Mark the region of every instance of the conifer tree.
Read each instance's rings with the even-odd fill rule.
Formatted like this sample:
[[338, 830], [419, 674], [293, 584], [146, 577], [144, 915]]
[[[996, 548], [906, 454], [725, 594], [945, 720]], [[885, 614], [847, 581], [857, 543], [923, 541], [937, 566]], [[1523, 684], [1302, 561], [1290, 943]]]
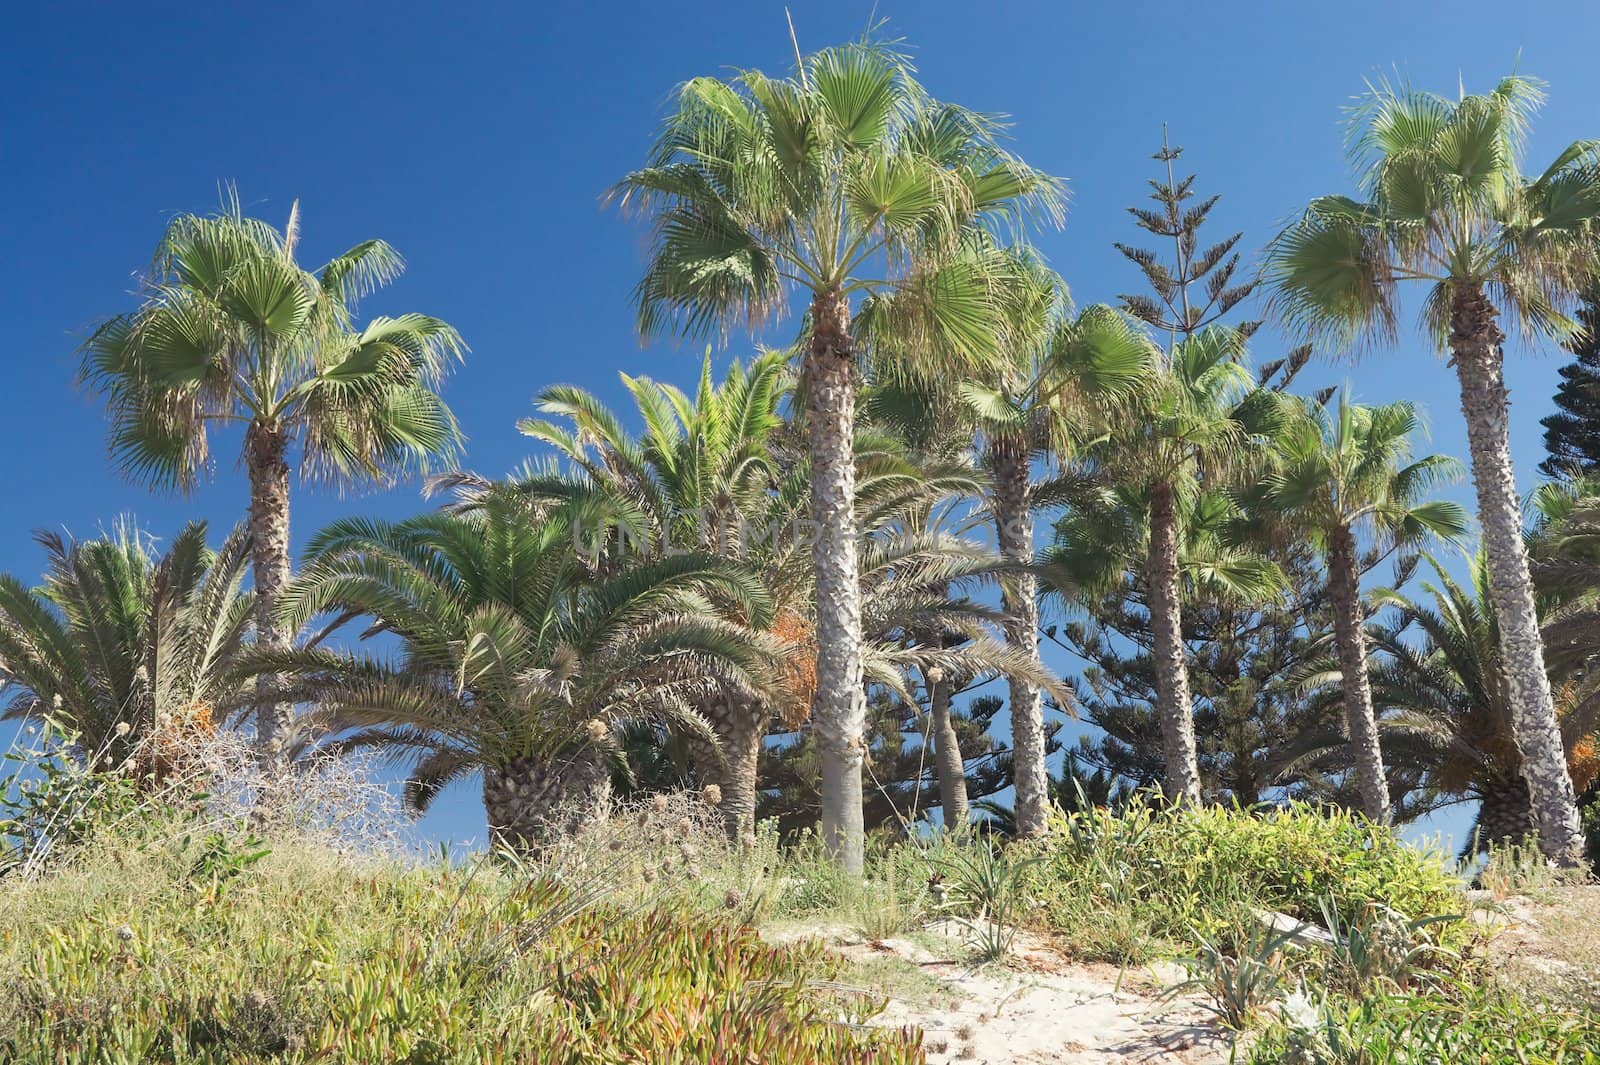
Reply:
[[1563, 479], [1600, 474], [1600, 290], [1589, 295], [1575, 316], [1581, 328], [1566, 345], [1576, 358], [1559, 370], [1561, 382], [1553, 399], [1558, 410], [1540, 421], [1545, 429], [1544, 441], [1548, 456], [1540, 465], [1540, 471], [1551, 478]]

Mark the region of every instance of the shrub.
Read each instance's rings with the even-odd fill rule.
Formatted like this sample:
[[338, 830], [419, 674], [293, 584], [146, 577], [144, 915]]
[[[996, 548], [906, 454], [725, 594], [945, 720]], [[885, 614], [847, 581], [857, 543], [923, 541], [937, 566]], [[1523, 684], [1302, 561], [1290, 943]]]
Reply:
[[1135, 962], [1163, 952], [1180, 953], [1202, 942], [1228, 949], [1257, 922], [1256, 911], [1275, 910], [1307, 923], [1321, 921], [1324, 902], [1349, 921], [1374, 902], [1417, 919], [1462, 911], [1461, 888], [1441, 855], [1422, 851], [1403, 842], [1390, 830], [1348, 813], [1327, 811], [1300, 804], [1263, 811], [1211, 807], [1170, 811], [1136, 798], [1121, 814], [1097, 808], [1059, 816], [1049, 837], [1037, 847], [1043, 862], [1029, 872], [1039, 918], [1081, 955]]
[[1592, 1013], [1568, 1010], [1491, 987], [1455, 983], [1426, 994], [1389, 994], [1319, 1001], [1301, 991], [1285, 1001], [1280, 1018], [1253, 1045], [1247, 1060], [1253, 1065], [1435, 1065], [1442, 1062], [1518, 1062], [1527, 1065], [1595, 1065], [1600, 1062], [1600, 1018]]
[[853, 1027], [879, 1004], [821, 988], [839, 965], [814, 944], [769, 947], [742, 924], [616, 895], [599, 904], [540, 872], [529, 878], [485, 860], [466, 867], [414, 867], [341, 853], [294, 835], [255, 840], [178, 831], [157, 847], [150, 834], [131, 847], [104, 835], [67, 867], [31, 881], [14, 880], [0, 898], [0, 966], [9, 976], [0, 993], [0, 1060], [72, 1063], [294, 1063], [322, 1061], [437, 1063], [584, 1062], [908, 1062], [921, 1060], [918, 1035]]

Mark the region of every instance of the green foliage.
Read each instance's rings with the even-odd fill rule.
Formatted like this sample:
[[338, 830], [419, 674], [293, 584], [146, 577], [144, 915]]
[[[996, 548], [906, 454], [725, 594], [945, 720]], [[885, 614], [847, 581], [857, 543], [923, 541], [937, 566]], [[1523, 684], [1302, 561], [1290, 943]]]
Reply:
[[89, 841], [102, 826], [119, 821], [139, 804], [133, 780], [125, 774], [101, 771], [80, 758], [81, 738], [47, 719], [38, 727], [43, 729], [31, 746], [0, 753], [0, 769], [7, 771], [0, 791], [0, 879], [12, 873], [32, 875], [69, 856], [74, 849]]
[[150, 846], [107, 845], [61, 873], [21, 884], [0, 899], [0, 968], [11, 975], [0, 994], [0, 1059], [75, 1063], [294, 1063], [320, 1061], [441, 1063], [582, 1062], [920, 1062], [916, 1035], [853, 1027], [877, 1008], [871, 1000], [817, 989], [840, 968], [815, 944], [767, 947], [748, 926], [696, 915], [693, 907], [632, 906], [623, 898], [595, 906], [549, 878], [513, 876], [489, 866], [412, 868], [342, 859], [293, 839], [275, 840], [270, 854], [251, 836], [180, 834]]
[[1493, 987], [1453, 983], [1433, 992], [1366, 995], [1358, 999], [1334, 997], [1322, 1002], [1303, 992], [1288, 997], [1278, 1019], [1251, 1048], [1245, 1060], [1253, 1065], [1434, 1065], [1441, 1062], [1518, 1062], [1527, 1065], [1593, 1065], [1600, 1060], [1600, 1016], [1566, 1009]]
[[1260, 929], [1230, 950], [1201, 937], [1196, 955], [1184, 960], [1191, 978], [1169, 989], [1169, 997], [1188, 991], [1199, 991], [1204, 995], [1203, 1006], [1229, 1028], [1238, 1031], [1245, 1029], [1279, 992], [1285, 979], [1286, 967], [1282, 957], [1283, 949], [1293, 940], [1293, 932], [1276, 932]]
[[1460, 886], [1440, 857], [1407, 845], [1389, 830], [1349, 813], [1320, 810], [1301, 803], [1258, 812], [1216, 807], [1177, 811], [1159, 810], [1140, 797], [1118, 814], [1095, 808], [1059, 818], [1050, 837], [1039, 846], [1043, 863], [1030, 871], [1031, 889], [1043, 921], [1079, 955], [1134, 962], [1192, 944], [1214, 941], [1226, 949], [1239, 930], [1255, 926], [1257, 910], [1279, 911], [1308, 924], [1321, 918], [1324, 900], [1342, 916], [1351, 917], [1375, 901], [1405, 914], [1426, 917], [1461, 912]]
[[215, 215], [179, 214], [169, 223], [143, 287], [140, 309], [107, 321], [84, 345], [81, 379], [107, 400], [112, 457], [128, 476], [165, 488], [189, 489], [215, 465], [209, 437], [212, 428], [241, 422], [282, 433], [301, 444], [301, 472], [340, 483], [383, 482], [455, 457], [461, 441], [456, 419], [436, 393], [442, 378], [466, 349], [453, 327], [427, 315], [408, 313], [355, 324], [355, 303], [400, 275], [404, 260], [381, 239], [362, 242], [311, 273], [294, 260], [299, 233], [298, 202], [282, 231], [244, 215], [236, 195], [230, 195]]
[[[77, 542], [48, 531], [34, 535], [46, 553], [47, 571], [38, 589], [8, 574], [0, 576], [0, 684], [7, 698], [0, 719], [51, 718], [73, 732], [78, 756], [111, 767], [124, 765], [138, 745], [155, 733], [172, 735], [211, 729], [217, 708], [233, 701], [241, 686], [237, 667], [245, 648], [255, 596], [241, 589], [250, 555], [250, 539], [236, 528], [215, 552], [207, 546], [207, 523], [189, 521], [158, 557], [151, 540], [126, 519], [101, 537]], [[165, 768], [146, 759], [138, 769], [157, 774]]]
[[1042, 858], [1021, 856], [1013, 849], [982, 839], [977, 839], [942, 858], [937, 865], [946, 877], [947, 904], [959, 914], [955, 920], [964, 930], [979, 962], [1000, 960], [1009, 954], [1024, 914], [1027, 900], [1026, 875]]
[[1511, 74], [1486, 93], [1446, 97], [1384, 82], [1371, 86], [1351, 113], [1350, 142], [1361, 200], [1339, 195], [1316, 198], [1269, 246], [1263, 273], [1279, 317], [1297, 331], [1342, 347], [1384, 343], [1397, 335], [1399, 283], [1414, 280], [1430, 287], [1422, 308], [1422, 320], [1442, 350], [1449, 336], [1452, 299], [1457, 290], [1487, 289], [1498, 310], [1527, 336], [1570, 337], [1574, 324], [1564, 313], [1591, 278], [1591, 229], [1600, 212], [1600, 141], [1574, 141], [1536, 178], [1521, 173], [1522, 155], [1533, 117], [1544, 100], [1542, 81]]
[[1581, 328], [1565, 344], [1575, 358], [1558, 371], [1561, 381], [1553, 400], [1557, 410], [1541, 420], [1547, 457], [1540, 463], [1539, 470], [1548, 477], [1562, 479], [1600, 474], [1600, 361], [1600, 292], [1590, 292], [1574, 316]]

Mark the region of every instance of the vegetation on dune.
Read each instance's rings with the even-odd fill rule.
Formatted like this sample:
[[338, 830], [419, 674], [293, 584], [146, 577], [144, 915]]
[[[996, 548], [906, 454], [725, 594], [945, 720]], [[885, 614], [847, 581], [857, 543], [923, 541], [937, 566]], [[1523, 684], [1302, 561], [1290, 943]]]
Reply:
[[1, 898], [0, 966], [9, 974], [0, 996], [0, 1055], [11, 1061], [220, 1063], [225, 1062], [398, 1061], [438, 1063], [588, 1062], [910, 1062], [922, 1060], [916, 1036], [850, 1025], [876, 1010], [872, 998], [816, 990], [841, 968], [814, 943], [769, 947], [730, 910], [643, 903], [594, 882], [600, 854], [578, 867], [527, 873], [488, 864], [408, 866], [381, 855], [344, 857], [313, 836], [277, 833], [259, 841], [233, 830], [207, 831], [203, 820], [145, 810], [37, 880], [11, 885]]
[[[1271, 241], [1253, 274], [1237, 235], [1202, 241], [1211, 210], [1164, 134], [1150, 206], [1130, 213], [1157, 248], [1115, 245], [1149, 290], [1082, 307], [1029, 243], [1031, 228], [1062, 222], [1064, 184], [1009, 152], [1002, 120], [932, 98], [897, 45], [871, 37], [802, 57], [782, 78], [751, 70], [682, 84], [653, 148], [610, 198], [650, 227], [635, 304], [641, 336], [754, 333], [795, 312], [792, 342], [717, 371], [709, 350], [693, 390], [624, 373], [625, 410], [574, 384], [544, 387], [521, 428], [536, 453], [503, 479], [455, 468], [462, 438], [438, 390], [466, 346], [452, 326], [419, 313], [359, 321], [357, 302], [399, 275], [394, 249], [370, 239], [312, 272], [298, 265], [299, 205], [281, 229], [239, 209], [173, 218], [131, 311], [104, 322], [83, 344], [81, 380], [107, 402], [111, 457], [131, 477], [185, 492], [212, 469], [212, 431], [239, 424], [251, 501], [246, 521], [213, 550], [199, 522], [161, 546], [129, 521], [92, 540], [42, 533], [43, 583], [0, 576], [2, 716], [25, 724], [0, 792], [0, 1058], [63, 1063], [923, 1062], [920, 1032], [872, 1025], [884, 1003], [814, 938], [773, 946], [782, 925], [885, 942], [938, 927], [971, 967], [1014, 962], [1020, 941], [1121, 965], [1178, 958], [1187, 974], [1164, 994], [1208, 1011], [1245, 1060], [1360, 1065], [1452, 1060], [1595, 1063], [1600, 1024], [1578, 917], [1551, 967], [1497, 952], [1484, 897], [1512, 913], [1513, 892], [1593, 906], [1580, 869], [1586, 818], [1600, 861], [1600, 510], [1595, 295], [1600, 279], [1600, 142], [1576, 141], [1535, 177], [1520, 172], [1540, 84], [1521, 76], [1455, 99], [1379, 83], [1350, 116], [1359, 195], [1317, 198]], [[1397, 339], [1401, 282], [1427, 288], [1420, 319], [1458, 376], [1482, 536], [1460, 577], [1440, 549], [1466, 545], [1472, 515], [1435, 495], [1459, 464], [1421, 451], [1424, 415], [1412, 401], [1364, 405], [1346, 388], [1292, 392], [1310, 357]], [[1548, 476], [1525, 513], [1511, 473], [1501, 319], [1574, 352], [1547, 428]], [[298, 573], [289, 552], [290, 472], [350, 487], [436, 469], [437, 508], [392, 522], [345, 515], [311, 538]], [[489, 852], [421, 860], [393, 844], [402, 819], [467, 780], [481, 786]], [[1461, 800], [1478, 804], [1462, 867], [1402, 840], [1394, 826]], [[1258, 287], [1293, 347], [1250, 367], [1262, 321], [1240, 320]], [[1051, 775], [1060, 716], [1093, 724]], [[365, 775], [373, 763], [404, 770], [394, 797]], [[1041, 655], [1041, 637], [1078, 659], [1065, 676]]]

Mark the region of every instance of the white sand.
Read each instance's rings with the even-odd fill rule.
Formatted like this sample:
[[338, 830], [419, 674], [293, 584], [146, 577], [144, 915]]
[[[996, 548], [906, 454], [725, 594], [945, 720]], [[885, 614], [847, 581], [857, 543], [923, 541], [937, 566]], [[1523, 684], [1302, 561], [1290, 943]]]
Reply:
[[948, 951], [897, 938], [868, 944], [840, 936], [835, 929], [817, 930], [835, 950], [857, 959], [890, 953], [917, 965], [945, 988], [934, 1005], [893, 1000], [875, 1023], [891, 1026], [913, 1025], [922, 1028], [930, 1065], [975, 1065], [1166, 1062], [1176, 1065], [1214, 1065], [1228, 1061], [1230, 1040], [1189, 997], [1160, 998], [1161, 985], [1181, 980], [1183, 974], [1170, 965], [1119, 971], [1113, 966], [1069, 962], [1039, 940], [1019, 937], [1014, 957], [1006, 964], [991, 964], [974, 970], [959, 961], [965, 952], [958, 936], [935, 940], [938, 948], [948, 941]]

